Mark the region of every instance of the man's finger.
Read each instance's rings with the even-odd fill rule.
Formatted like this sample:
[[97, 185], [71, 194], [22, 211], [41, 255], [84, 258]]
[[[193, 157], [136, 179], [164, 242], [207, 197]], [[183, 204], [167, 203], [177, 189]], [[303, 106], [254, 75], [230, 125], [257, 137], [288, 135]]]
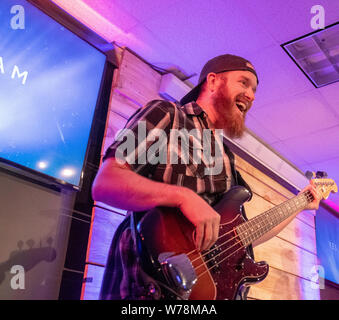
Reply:
[[202, 251], [205, 250], [209, 249], [210, 247], [213, 243], [213, 227], [211, 223], [206, 223], [205, 226], [203, 243], [202, 244]]
[[204, 225], [199, 224], [196, 228], [195, 231], [195, 243], [196, 247], [200, 252], [202, 244], [202, 243], [204, 232]]
[[214, 243], [218, 240], [219, 234], [220, 225], [219, 222], [218, 223], [214, 223], [213, 226], [213, 243]]

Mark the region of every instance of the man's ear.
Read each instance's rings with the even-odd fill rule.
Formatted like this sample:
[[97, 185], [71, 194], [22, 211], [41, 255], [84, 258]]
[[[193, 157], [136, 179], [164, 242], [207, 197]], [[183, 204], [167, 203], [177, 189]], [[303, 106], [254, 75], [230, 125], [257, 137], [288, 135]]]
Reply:
[[214, 92], [216, 90], [217, 84], [217, 74], [212, 72], [208, 74], [206, 78], [207, 88], [210, 92]]

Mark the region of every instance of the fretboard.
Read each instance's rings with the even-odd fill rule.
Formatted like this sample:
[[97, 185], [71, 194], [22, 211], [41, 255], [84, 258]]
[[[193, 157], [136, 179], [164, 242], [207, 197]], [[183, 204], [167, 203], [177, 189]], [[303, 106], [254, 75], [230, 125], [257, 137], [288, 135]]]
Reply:
[[314, 200], [313, 196], [310, 191], [305, 191], [297, 196], [275, 207], [270, 209], [259, 215], [243, 223], [236, 228], [236, 232], [244, 246], [247, 246], [253, 242], [258, 239], [292, 215], [297, 212], [305, 209], [308, 204]]

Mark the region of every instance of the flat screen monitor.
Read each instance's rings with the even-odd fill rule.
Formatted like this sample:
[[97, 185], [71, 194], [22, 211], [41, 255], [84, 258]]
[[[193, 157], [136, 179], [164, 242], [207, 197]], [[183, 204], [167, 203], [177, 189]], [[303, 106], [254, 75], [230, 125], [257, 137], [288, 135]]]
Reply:
[[337, 215], [328, 211], [322, 207], [319, 207], [316, 216], [316, 236], [317, 254], [320, 264], [322, 268], [322, 277], [327, 280], [335, 284], [339, 285], [339, 218]]
[[81, 186], [81, 175], [85, 159], [93, 117], [97, 102], [107, 56], [25, 0], [0, 0], [0, 161], [15, 164], [72, 186]]

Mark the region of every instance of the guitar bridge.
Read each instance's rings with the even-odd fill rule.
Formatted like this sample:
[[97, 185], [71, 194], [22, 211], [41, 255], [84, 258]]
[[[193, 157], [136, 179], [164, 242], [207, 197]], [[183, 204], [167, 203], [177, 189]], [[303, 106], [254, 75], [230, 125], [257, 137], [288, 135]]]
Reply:
[[165, 252], [158, 255], [158, 260], [161, 264], [162, 270], [168, 283], [172, 285], [175, 289], [184, 299], [188, 299], [192, 288], [196, 282], [197, 278], [195, 270], [190, 260], [186, 254], [173, 255], [173, 252]]

